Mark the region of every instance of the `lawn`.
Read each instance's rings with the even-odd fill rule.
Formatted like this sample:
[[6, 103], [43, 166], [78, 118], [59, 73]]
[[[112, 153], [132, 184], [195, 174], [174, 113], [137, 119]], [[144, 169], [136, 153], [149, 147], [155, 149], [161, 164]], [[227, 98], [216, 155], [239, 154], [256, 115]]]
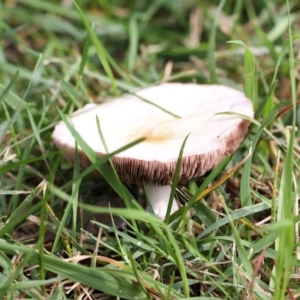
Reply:
[[[38, 0], [2, 0], [0, 4], [0, 271], [0, 299], [264, 299], [300, 299], [299, 194], [299, 111], [300, 8], [298, 0], [221, 0], [207, 1], [185, 0], [124, 1]], [[172, 82], [225, 85], [241, 91], [252, 101], [255, 112], [247, 135], [238, 150], [202, 177], [178, 182], [177, 173], [172, 180], [172, 191], [181, 205], [180, 210], [163, 221], [143, 208], [148, 199], [143, 185], [122, 183], [113, 169], [108, 167], [112, 155], [100, 158], [75, 135], [81, 147], [91, 160], [91, 166], [84, 171], [79, 168], [79, 155], [75, 156], [74, 164], [69, 163], [54, 145], [51, 136], [57, 123], [88, 103], [100, 103], [128, 92], [163, 82]]]

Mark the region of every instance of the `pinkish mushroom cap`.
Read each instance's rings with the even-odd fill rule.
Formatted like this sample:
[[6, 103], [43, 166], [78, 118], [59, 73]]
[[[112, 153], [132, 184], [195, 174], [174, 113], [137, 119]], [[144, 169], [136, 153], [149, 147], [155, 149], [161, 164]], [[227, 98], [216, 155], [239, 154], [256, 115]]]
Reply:
[[[179, 179], [189, 179], [201, 176], [216, 166], [227, 156], [233, 153], [239, 146], [248, 130], [249, 121], [237, 115], [231, 114], [218, 114], [224, 112], [232, 112], [253, 118], [253, 109], [251, 101], [241, 92], [225, 86], [217, 85], [206, 85], [171, 83], [167, 83], [139, 90], [133, 95], [126, 95], [99, 105], [88, 105], [76, 112], [71, 118], [72, 123], [81, 136], [99, 156], [104, 156], [106, 152], [99, 136], [95, 117], [99, 118], [105, 141], [110, 152], [114, 151], [135, 140], [144, 137], [144, 141], [114, 156], [112, 160], [120, 178], [125, 182], [140, 183], [145, 182], [151, 185], [169, 185], [169, 180], [173, 178], [180, 148], [186, 136], [190, 134], [185, 145]], [[56, 126], [52, 136], [55, 144], [60, 149], [64, 149], [68, 160], [73, 161], [74, 157], [75, 140], [64, 123], [60, 122]], [[81, 151], [81, 164], [84, 169], [91, 163]], [[153, 104], [142, 100], [145, 99]]]

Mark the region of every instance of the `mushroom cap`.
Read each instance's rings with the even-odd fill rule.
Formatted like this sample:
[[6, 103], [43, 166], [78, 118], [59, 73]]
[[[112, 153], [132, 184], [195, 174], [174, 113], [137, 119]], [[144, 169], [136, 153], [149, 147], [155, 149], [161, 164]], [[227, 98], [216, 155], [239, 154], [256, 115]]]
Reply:
[[[225, 86], [171, 83], [167, 83], [139, 90], [133, 95], [126, 95], [99, 105], [89, 104], [75, 112], [71, 118], [72, 123], [81, 136], [99, 156], [104, 156], [106, 152], [99, 135], [95, 118], [98, 116], [107, 147], [110, 152], [114, 151], [138, 139], [144, 137], [144, 141], [116, 155], [112, 159], [115, 168], [121, 180], [134, 183], [144, 182], [154, 184], [165, 185], [173, 178], [180, 149], [186, 136], [190, 133], [184, 148], [179, 179], [189, 179], [201, 176], [218, 165], [220, 161], [235, 151], [243, 140], [249, 125], [249, 121], [239, 116], [232, 114], [218, 114], [224, 112], [232, 112], [253, 118], [253, 109], [251, 101], [241, 92]], [[59, 149], [64, 149], [66, 158], [70, 161], [74, 161], [75, 147], [75, 140], [62, 120], [56, 126], [52, 136], [54, 142]], [[80, 148], [80, 162], [83, 169], [91, 164]], [[179, 118], [164, 111], [156, 105], [180, 117]], [[144, 101], [140, 98], [148, 100], [155, 105]]]

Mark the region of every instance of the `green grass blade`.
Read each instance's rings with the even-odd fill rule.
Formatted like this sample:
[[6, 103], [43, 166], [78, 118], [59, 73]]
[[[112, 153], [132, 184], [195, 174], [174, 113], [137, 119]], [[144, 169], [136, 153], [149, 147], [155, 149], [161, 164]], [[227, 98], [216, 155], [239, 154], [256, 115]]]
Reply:
[[131, 72], [133, 71], [135, 63], [137, 59], [138, 46], [139, 36], [139, 32], [137, 19], [135, 15], [132, 15], [129, 21], [129, 40], [128, 59], [128, 71]]
[[[59, 113], [62, 119], [65, 123], [68, 129], [72, 134], [80, 147], [85, 154], [90, 160], [92, 164], [97, 162], [99, 158], [97, 155], [81, 137], [75, 129], [71, 124], [68, 119], [64, 116], [60, 110], [59, 109]], [[112, 171], [107, 165], [103, 164], [96, 169], [100, 172], [100, 173], [121, 197], [123, 196], [123, 192], [125, 192], [128, 199], [133, 199], [133, 197], [126, 187], [124, 185], [120, 191], [120, 189], [119, 185], [115, 180], [115, 176]]]
[[250, 156], [246, 162], [244, 166], [241, 181], [241, 185], [240, 189], [241, 197], [241, 205], [242, 207], [251, 205], [252, 204], [251, 195], [250, 177], [252, 161], [256, 147], [264, 130], [274, 119], [278, 112], [281, 107], [281, 105], [277, 105], [263, 122], [262, 124], [256, 132], [255, 136], [252, 140], [252, 152]]
[[209, 45], [207, 55], [209, 69], [210, 75], [210, 83], [218, 83], [218, 78], [216, 68], [215, 57], [216, 37], [220, 16], [220, 15], [225, 4], [226, 0], [221, 0], [218, 6], [216, 14], [214, 18], [214, 19], [210, 33], [209, 41]]
[[282, 226], [287, 225], [283, 229], [275, 243], [275, 248], [278, 252], [276, 263], [273, 269], [274, 281], [271, 279], [271, 286], [274, 286], [275, 291], [274, 296], [274, 300], [279, 300], [284, 299], [287, 286], [291, 270], [292, 258], [294, 247], [294, 227], [293, 220], [295, 212], [294, 211], [295, 205], [297, 198], [293, 191], [293, 158], [295, 137], [296, 115], [296, 89], [295, 68], [293, 44], [291, 29], [289, 9], [289, 1], [287, 0], [288, 13], [289, 19], [289, 67], [291, 84], [292, 100], [293, 105], [292, 126], [291, 130], [287, 133], [288, 145], [287, 153], [285, 158], [282, 176], [280, 184], [277, 218], [277, 222], [282, 223]]
[[[70, 263], [61, 259], [48, 255], [44, 255], [44, 264], [46, 269], [65, 278], [67, 278], [75, 282], [77, 282], [112, 295], [126, 299], [134, 299], [134, 297], [141, 297], [138, 299], [147, 299], [141, 292], [141, 288], [129, 281], [131, 280], [109, 275], [105, 268], [92, 269], [81, 265]], [[0, 250], [8, 253], [15, 254], [22, 253], [26, 255], [30, 255], [29, 261], [33, 263], [39, 263], [40, 258], [38, 253], [33, 249], [28, 247], [11, 244], [1, 241], [0, 244]]]
[[85, 27], [88, 32], [91, 41], [96, 49], [99, 58], [107, 75], [110, 79], [111, 84], [113, 88], [114, 94], [117, 95], [119, 94], [115, 80], [114, 76], [106, 56], [105, 53], [104, 47], [100, 41], [95, 34], [90, 25], [88, 20], [85, 15], [83, 11], [80, 7], [77, 1], [78, 0], [73, 0], [73, 2], [79, 13], [85, 26]]
[[173, 204], [173, 201], [177, 201], [173, 198], [175, 198], [176, 188], [179, 181], [180, 169], [181, 169], [182, 159], [183, 154], [185, 145], [189, 136], [189, 133], [185, 138], [180, 149], [177, 161], [175, 170], [172, 184], [171, 189], [171, 191], [168, 204], [165, 220], [165, 221], [168, 225], [169, 222], [171, 209]]

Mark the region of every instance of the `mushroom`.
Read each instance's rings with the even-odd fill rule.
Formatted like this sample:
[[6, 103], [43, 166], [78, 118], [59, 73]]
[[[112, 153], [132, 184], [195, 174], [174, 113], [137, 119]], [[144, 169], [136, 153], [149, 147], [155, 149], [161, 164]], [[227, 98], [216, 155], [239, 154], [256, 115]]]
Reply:
[[[71, 122], [80, 135], [100, 157], [106, 154], [105, 148], [100, 139], [96, 123], [96, 117], [98, 117], [108, 150], [111, 152], [139, 138], [144, 137], [144, 141], [116, 155], [112, 159], [113, 164], [121, 180], [130, 183], [145, 183], [151, 204], [155, 214], [163, 219], [166, 214], [171, 190], [170, 183], [174, 175], [179, 152], [185, 138], [189, 135], [184, 148], [179, 178], [181, 180], [200, 177], [220, 163], [225, 157], [233, 153], [243, 140], [249, 125], [249, 121], [239, 115], [253, 117], [253, 109], [251, 101], [241, 92], [225, 86], [172, 83], [165, 83], [160, 85], [138, 90], [135, 94], [125, 95], [99, 105], [89, 104], [75, 113], [71, 118]], [[66, 156], [69, 161], [73, 161], [75, 152], [75, 140], [62, 120], [56, 126], [52, 136], [54, 142], [59, 149], [65, 149]], [[178, 208], [177, 203], [173, 201], [171, 213], [175, 212]], [[88, 167], [88, 160], [84, 158], [81, 162], [83, 168]], [[223, 112], [233, 112], [237, 114], [219, 114]]]

